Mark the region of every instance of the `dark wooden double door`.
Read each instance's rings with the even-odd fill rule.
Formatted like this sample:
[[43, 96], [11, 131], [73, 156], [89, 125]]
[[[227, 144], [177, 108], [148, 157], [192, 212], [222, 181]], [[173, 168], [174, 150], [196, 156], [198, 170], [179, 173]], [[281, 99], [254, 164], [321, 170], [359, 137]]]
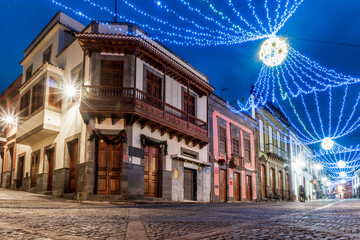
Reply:
[[39, 159], [40, 155], [38, 154], [33, 154], [31, 158], [31, 164], [30, 179], [31, 177], [30, 183], [31, 181], [30, 185], [31, 187], [35, 187], [37, 183], [37, 179], [39, 168]]
[[151, 147], [147, 146], [144, 150], [144, 196], [147, 197], [159, 197], [159, 155], [158, 148]]
[[97, 174], [97, 194], [102, 195], [121, 195], [122, 170], [123, 153], [122, 148], [122, 144], [114, 145], [107, 145], [104, 141], [100, 140], [98, 144]]
[[47, 191], [52, 191], [53, 176], [55, 155], [55, 151], [56, 150], [52, 149], [47, 151], [46, 152], [48, 163], [48, 169], [47, 186]]

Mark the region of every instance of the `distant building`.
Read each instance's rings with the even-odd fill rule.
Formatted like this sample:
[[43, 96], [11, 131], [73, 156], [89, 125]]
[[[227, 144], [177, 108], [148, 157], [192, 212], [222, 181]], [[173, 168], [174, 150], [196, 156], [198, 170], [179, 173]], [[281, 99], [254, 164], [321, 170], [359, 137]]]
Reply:
[[14, 188], [17, 184], [16, 180], [18, 177], [14, 174], [17, 174], [15, 170], [17, 149], [16, 132], [17, 129], [16, 120], [14, 116], [18, 107], [19, 96], [18, 92], [21, 85], [22, 76], [19, 76], [0, 96], [0, 104], [1, 114], [4, 119], [1, 119], [2, 122], [0, 128], [0, 186], [5, 188]]
[[278, 108], [277, 110], [273, 105], [268, 104], [268, 107], [260, 107], [256, 112], [256, 117], [259, 122], [259, 142], [258, 140], [259, 148], [258, 169], [259, 195], [261, 200], [281, 200], [283, 201], [292, 200], [293, 196], [290, 171], [286, 164], [289, 160], [288, 130], [283, 125], [287, 125], [287, 120]]
[[355, 172], [354, 177], [352, 180], [352, 184], [353, 194], [354, 197], [360, 198], [360, 169]]
[[231, 111], [224, 100], [213, 94], [211, 94], [208, 99], [209, 103], [208, 110], [210, 138], [210, 149], [209, 149], [212, 166], [212, 171], [211, 194], [213, 202], [221, 202], [228, 201], [233, 202], [244, 201], [248, 202], [257, 200], [257, 173], [256, 169], [257, 159], [257, 122], [248, 115], [239, 116]]

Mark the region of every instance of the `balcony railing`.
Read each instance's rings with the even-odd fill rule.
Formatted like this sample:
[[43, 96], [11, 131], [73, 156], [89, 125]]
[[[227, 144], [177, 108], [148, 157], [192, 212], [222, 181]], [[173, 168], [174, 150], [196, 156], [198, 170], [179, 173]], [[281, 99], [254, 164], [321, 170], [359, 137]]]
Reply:
[[91, 111], [95, 112], [100, 111], [104, 112], [109, 111], [115, 112], [113, 108], [119, 107], [116, 109], [122, 112], [122, 108], [125, 109], [133, 106], [138, 109], [143, 110], [155, 117], [165, 120], [167, 122], [171, 122], [180, 128], [187, 127], [189, 130], [194, 131], [193, 134], [199, 134], [207, 138], [208, 124], [204, 121], [193, 116], [169, 104], [162, 100], [152, 96], [138, 89], [134, 88], [111, 87], [103, 86], [83, 86], [82, 97], [83, 104], [82, 109], [84, 111]]
[[275, 157], [282, 159], [283, 161], [287, 161], [288, 159], [288, 153], [280, 148], [274, 145], [275, 144], [268, 144], [270, 143], [266, 144], [266, 153], [274, 156]]

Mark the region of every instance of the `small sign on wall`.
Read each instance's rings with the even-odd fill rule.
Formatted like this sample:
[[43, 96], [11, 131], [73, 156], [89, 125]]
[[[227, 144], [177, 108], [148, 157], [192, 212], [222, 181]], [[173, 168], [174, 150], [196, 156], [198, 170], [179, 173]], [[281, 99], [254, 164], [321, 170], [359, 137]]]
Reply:
[[175, 179], [179, 179], [179, 173], [177, 169], [175, 169], [174, 172], [174, 177]]
[[130, 146], [129, 147], [129, 155], [135, 157], [142, 158], [143, 160], [144, 156], [144, 149], [134, 147]]

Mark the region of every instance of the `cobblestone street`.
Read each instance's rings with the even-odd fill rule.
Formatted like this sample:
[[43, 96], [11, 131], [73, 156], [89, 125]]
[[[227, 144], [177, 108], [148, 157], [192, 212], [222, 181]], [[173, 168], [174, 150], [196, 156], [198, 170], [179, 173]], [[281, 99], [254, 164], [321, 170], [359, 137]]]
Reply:
[[303, 203], [273, 203], [233, 204], [160, 204], [151, 205], [145, 204], [136, 204], [87, 202], [79, 203], [74, 201], [15, 191], [0, 189], [0, 239], [158, 239], [360, 239], [360, 203], [359, 199], [351, 200], [335, 200], [315, 201]]

